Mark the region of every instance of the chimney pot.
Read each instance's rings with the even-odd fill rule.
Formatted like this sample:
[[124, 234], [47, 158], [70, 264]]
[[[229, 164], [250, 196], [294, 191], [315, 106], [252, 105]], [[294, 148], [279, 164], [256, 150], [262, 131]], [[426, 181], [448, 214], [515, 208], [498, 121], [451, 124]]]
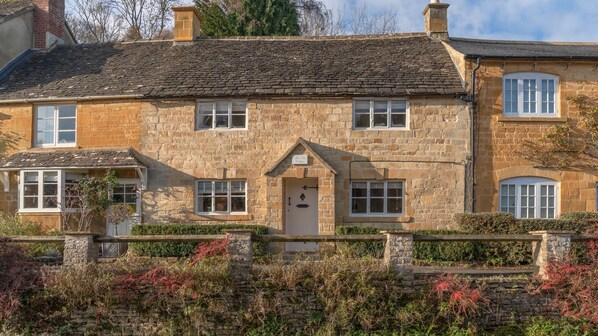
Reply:
[[190, 42], [194, 40], [200, 36], [200, 16], [199, 12], [195, 6], [191, 6], [189, 7], [177, 7], [173, 8], [175, 18], [174, 31], [174, 42]]
[[439, 0], [431, 0], [423, 12], [424, 17], [425, 21], [425, 30], [428, 35], [433, 38], [442, 39], [446, 39], [449, 37], [448, 26], [448, 10], [449, 4], [444, 3], [440, 3]]

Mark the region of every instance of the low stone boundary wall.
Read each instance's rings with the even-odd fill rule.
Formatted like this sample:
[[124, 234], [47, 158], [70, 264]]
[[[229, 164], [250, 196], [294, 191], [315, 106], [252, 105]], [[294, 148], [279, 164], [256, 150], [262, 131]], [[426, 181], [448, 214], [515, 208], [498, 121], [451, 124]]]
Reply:
[[[235, 295], [223, 294], [218, 300], [224, 305], [230, 308], [230, 312], [207, 317], [205, 333], [209, 335], [220, 336], [238, 336], [243, 322], [242, 316], [239, 316], [239, 307], [250, 307], [255, 300], [260, 300], [264, 294], [276, 304], [281, 316], [288, 324], [291, 334], [304, 329], [314, 317], [323, 315], [323, 308], [316, 294], [305, 289], [284, 290], [261, 287], [253, 283], [238, 282], [235, 286]], [[528, 322], [534, 317], [556, 317], [560, 314], [550, 306], [551, 297], [546, 295], [531, 294], [529, 289], [535, 286], [531, 277], [479, 277], [471, 276], [472, 286], [482, 288], [484, 295], [489, 301], [475, 321], [479, 327], [491, 329], [513, 323]], [[78, 335], [94, 334], [111, 335], [162, 335], [172, 321], [140, 314], [135, 308], [119, 306], [112, 309], [108, 312], [100, 312], [93, 308], [86, 311], [74, 311], [64, 323], [70, 326], [67, 334]], [[405, 295], [406, 299], [429, 292], [434, 276], [416, 274], [408, 287], [400, 281], [392, 282], [380, 281], [379, 285], [384, 287], [392, 295]]]

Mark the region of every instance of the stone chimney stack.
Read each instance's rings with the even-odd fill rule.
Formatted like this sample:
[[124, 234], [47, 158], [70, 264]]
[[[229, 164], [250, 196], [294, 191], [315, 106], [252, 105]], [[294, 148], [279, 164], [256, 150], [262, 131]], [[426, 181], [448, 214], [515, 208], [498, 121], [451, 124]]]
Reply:
[[193, 41], [200, 36], [200, 21], [199, 12], [196, 7], [174, 7], [173, 10], [175, 16], [174, 35], [174, 42], [189, 42]]
[[446, 39], [449, 37], [448, 28], [448, 18], [447, 16], [449, 4], [444, 3], [440, 3], [439, 0], [431, 0], [423, 12], [424, 17], [425, 21], [425, 30], [428, 35], [433, 38], [442, 39]]
[[34, 8], [34, 48], [44, 49], [50, 47], [56, 42], [60, 44], [64, 43], [65, 25], [65, 0], [33, 0]]

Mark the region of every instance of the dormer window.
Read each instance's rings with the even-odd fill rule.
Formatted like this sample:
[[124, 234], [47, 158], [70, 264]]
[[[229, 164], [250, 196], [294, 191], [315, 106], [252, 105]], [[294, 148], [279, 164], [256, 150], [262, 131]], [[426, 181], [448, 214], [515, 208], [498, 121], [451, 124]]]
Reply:
[[196, 111], [196, 130], [215, 129], [247, 129], [247, 105], [245, 101], [198, 101]]
[[34, 147], [71, 147], [76, 145], [76, 109], [75, 105], [41, 105], [35, 107], [35, 124]]
[[532, 73], [516, 73], [503, 76], [503, 113], [506, 116], [521, 117], [554, 117], [558, 116], [558, 77], [550, 74]]

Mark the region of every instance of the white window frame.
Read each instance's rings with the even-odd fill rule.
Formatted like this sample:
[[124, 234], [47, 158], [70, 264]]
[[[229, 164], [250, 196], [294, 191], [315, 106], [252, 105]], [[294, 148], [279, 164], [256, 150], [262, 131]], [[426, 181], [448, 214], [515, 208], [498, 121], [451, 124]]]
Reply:
[[[509, 117], [554, 118], [559, 117], [559, 77], [553, 74], [541, 73], [511, 73], [503, 76], [502, 86], [503, 104], [503, 115]], [[542, 89], [541, 84], [542, 80], [554, 80], [554, 112], [542, 112]], [[524, 88], [523, 86], [524, 80], [536, 80], [535, 101], [535, 112], [524, 112]], [[517, 80], [517, 112], [507, 112], [506, 109], [507, 104], [506, 83], [507, 80]]]
[[[506, 185], [515, 185], [515, 218], [521, 218], [521, 195], [522, 186], [527, 186], [532, 185], [535, 187], [534, 198], [534, 217], [526, 217], [529, 218], [542, 218], [547, 219], [558, 218], [559, 216], [560, 190], [558, 182], [546, 178], [536, 177], [517, 177], [500, 181], [499, 186], [499, 198], [498, 211], [502, 212], [503, 207], [502, 200], [503, 196], [502, 187]], [[555, 191], [554, 196], [554, 217], [541, 217], [541, 186], [553, 186]]]
[[[30, 213], [39, 212], [60, 212], [60, 207], [62, 203], [62, 193], [63, 183], [62, 174], [60, 170], [21, 170], [19, 178], [19, 212], [32, 212]], [[56, 208], [43, 208], [43, 173], [57, 173], [57, 186], [58, 190], [57, 197], [57, 202], [58, 204]], [[38, 200], [38, 208], [24, 208], [24, 204], [25, 198], [24, 191], [25, 173], [38, 173], [38, 192], [37, 196]]]
[[[195, 215], [238, 215], [247, 214], [248, 201], [247, 194], [248, 188], [246, 180], [240, 180], [236, 179], [232, 180], [214, 180], [203, 179], [195, 181], [195, 188], [194, 192], [195, 202]], [[200, 212], [199, 209], [199, 199], [198, 190], [200, 182], [212, 182], [212, 192], [211, 196], [212, 202], [212, 209], [215, 209], [215, 182], [227, 182], [227, 211], [222, 211]], [[245, 200], [245, 211], [238, 211], [234, 212], [230, 211], [232, 203], [231, 200], [231, 182], [245, 182], [245, 195], [243, 196]]]
[[[405, 215], [406, 195], [405, 187], [406, 185], [405, 180], [386, 180], [382, 181], [372, 180], [356, 180], [350, 182], [350, 191], [349, 189], [350, 196], [349, 211], [351, 217], [402, 217]], [[402, 213], [387, 213], [388, 189], [388, 183], [402, 183], [402, 193], [400, 197], [402, 202]], [[353, 183], [367, 183], [367, 213], [353, 213]], [[384, 183], [384, 213], [370, 213], [370, 193], [371, 189], [370, 184], [372, 183]]]
[[[33, 113], [33, 121], [34, 125], [33, 130], [33, 147], [40, 148], [72, 147], [76, 147], [77, 141], [77, 118], [78, 120], [77, 105], [74, 103], [63, 103], [53, 105], [49, 104], [47, 105], [35, 105]], [[75, 141], [71, 143], [62, 143], [58, 142], [59, 128], [59, 106], [73, 106], [75, 109]], [[54, 131], [53, 143], [49, 144], [37, 144], [38, 122], [38, 111], [37, 113], [39, 107], [54, 107], [54, 117], [53, 115], [54, 123]]]
[[[408, 98], [371, 98], [357, 98], [353, 99], [352, 106], [352, 117], [353, 121], [352, 125], [354, 130], [409, 130], [410, 118], [410, 106]], [[360, 102], [369, 101], [370, 107], [369, 111], [370, 119], [370, 127], [357, 127], [356, 110], [356, 102]], [[391, 118], [392, 114], [391, 106], [393, 101], [405, 101], [405, 126], [392, 126]], [[387, 101], [387, 126], [374, 126], [374, 101]]]
[[[134, 178], [120, 178], [119, 180], [118, 178], [116, 183], [120, 185], [131, 184], [135, 184], [136, 188], [136, 212], [132, 214], [130, 216], [137, 217], [141, 216], [141, 201], [142, 197], [141, 192], [141, 183], [140, 179]], [[112, 203], [115, 204], [128, 204], [126, 203]], [[112, 189], [111, 191], [111, 196], [112, 194]]]
[[[229, 130], [233, 131], [238, 130], [247, 130], [248, 128], [249, 117], [248, 112], [248, 104], [247, 100], [238, 99], [230, 100], [221, 100], [215, 99], [203, 100], [196, 100], [195, 113], [195, 131], [204, 131], [211, 130], [224, 131]], [[245, 123], [244, 127], [232, 127], [232, 103], [245, 103]], [[228, 103], [228, 128], [220, 127], [216, 127], [216, 107], [217, 103]], [[200, 127], [200, 116], [200, 112], [199, 108], [199, 104], [212, 103], [212, 127]]]

